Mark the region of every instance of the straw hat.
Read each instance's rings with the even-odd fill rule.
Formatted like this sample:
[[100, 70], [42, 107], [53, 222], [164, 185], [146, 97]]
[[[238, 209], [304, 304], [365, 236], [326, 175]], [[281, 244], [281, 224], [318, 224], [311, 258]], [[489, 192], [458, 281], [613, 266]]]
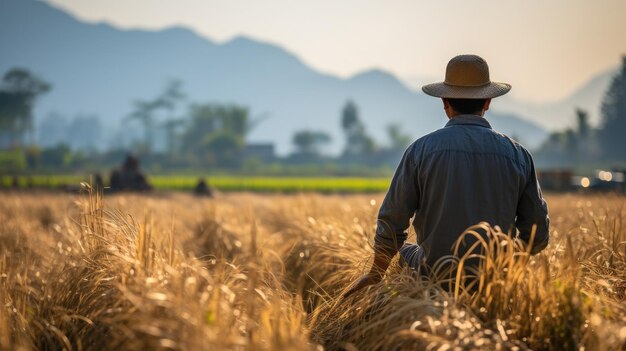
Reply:
[[510, 91], [511, 85], [506, 83], [492, 82], [489, 75], [489, 69], [486, 61], [482, 58], [476, 55], [460, 55], [451, 59], [447, 65], [445, 78], [444, 82], [429, 84], [422, 87], [422, 91], [431, 96], [443, 98], [476, 99], [481, 99], [494, 98], [505, 94]]

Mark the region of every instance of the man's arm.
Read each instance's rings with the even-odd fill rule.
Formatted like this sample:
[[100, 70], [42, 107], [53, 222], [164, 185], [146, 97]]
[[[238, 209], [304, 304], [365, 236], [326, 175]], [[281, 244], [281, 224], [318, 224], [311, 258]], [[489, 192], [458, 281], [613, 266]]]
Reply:
[[517, 206], [517, 213], [516, 226], [520, 232], [520, 238], [529, 245], [530, 243], [534, 225], [536, 227], [530, 254], [535, 254], [541, 251], [548, 245], [549, 239], [549, 220], [547, 204], [543, 197], [537, 178], [534, 163], [530, 154], [526, 152], [527, 157], [530, 167], [530, 172], [529, 179], [523, 191]]
[[417, 167], [412, 145], [405, 152], [395, 172], [389, 189], [379, 211], [374, 246], [374, 259], [370, 272], [363, 277], [343, 295], [347, 296], [368, 285], [374, 284], [382, 279], [392, 259], [407, 238], [406, 230], [410, 224], [410, 220], [419, 205], [419, 190], [417, 184]]

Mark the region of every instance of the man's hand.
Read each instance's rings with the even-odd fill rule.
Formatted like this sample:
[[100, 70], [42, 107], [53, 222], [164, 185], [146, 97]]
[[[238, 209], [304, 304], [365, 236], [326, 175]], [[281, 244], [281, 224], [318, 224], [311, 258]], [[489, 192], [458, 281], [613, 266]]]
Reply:
[[360, 290], [365, 287], [379, 283], [382, 279], [390, 263], [391, 259], [397, 252], [389, 253], [375, 248], [374, 253], [374, 260], [370, 272], [363, 276], [356, 282], [343, 294], [343, 298], [345, 298]]
[[343, 298], [347, 298], [349, 296], [365, 287], [379, 283], [382, 279], [382, 274], [374, 272], [370, 272], [363, 276], [355, 283], [343, 294]]

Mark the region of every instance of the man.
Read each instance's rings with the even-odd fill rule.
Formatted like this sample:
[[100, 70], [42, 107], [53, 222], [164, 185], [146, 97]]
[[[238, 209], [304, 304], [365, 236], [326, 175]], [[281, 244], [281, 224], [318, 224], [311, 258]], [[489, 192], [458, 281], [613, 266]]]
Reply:
[[[504, 135], [493, 130], [484, 116], [493, 98], [506, 94], [512, 88], [509, 84], [490, 81], [488, 65], [481, 57], [474, 55], [459, 55], [448, 62], [444, 82], [426, 85], [422, 89], [427, 95], [442, 98], [444, 110], [449, 120], [445, 127], [419, 139], [407, 148], [395, 173], [379, 212], [374, 247], [374, 260], [371, 270], [351, 287], [345, 296], [381, 280], [393, 257], [398, 251], [408, 265], [415, 267], [425, 264], [430, 267], [441, 257], [452, 254], [453, 245], [467, 227], [484, 221], [505, 231], [516, 228], [520, 231], [520, 238], [529, 244], [533, 226], [536, 226], [531, 253], [537, 253], [547, 246], [549, 238], [549, 222], [547, 206], [542, 196], [531, 155], [524, 147]], [[404, 244], [412, 216], [418, 245]]]
[[110, 177], [110, 191], [147, 191], [152, 189], [152, 187], [147, 181], [146, 177], [140, 168], [140, 161], [136, 156], [128, 154], [121, 168], [113, 170]]

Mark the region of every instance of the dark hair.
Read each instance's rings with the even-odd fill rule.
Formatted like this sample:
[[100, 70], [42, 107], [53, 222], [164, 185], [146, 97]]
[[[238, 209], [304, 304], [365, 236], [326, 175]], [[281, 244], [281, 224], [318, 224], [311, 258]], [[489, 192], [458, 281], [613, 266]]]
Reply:
[[475, 113], [481, 111], [487, 99], [458, 99], [448, 98], [446, 99], [452, 108], [457, 112], [464, 114], [470, 114]]

